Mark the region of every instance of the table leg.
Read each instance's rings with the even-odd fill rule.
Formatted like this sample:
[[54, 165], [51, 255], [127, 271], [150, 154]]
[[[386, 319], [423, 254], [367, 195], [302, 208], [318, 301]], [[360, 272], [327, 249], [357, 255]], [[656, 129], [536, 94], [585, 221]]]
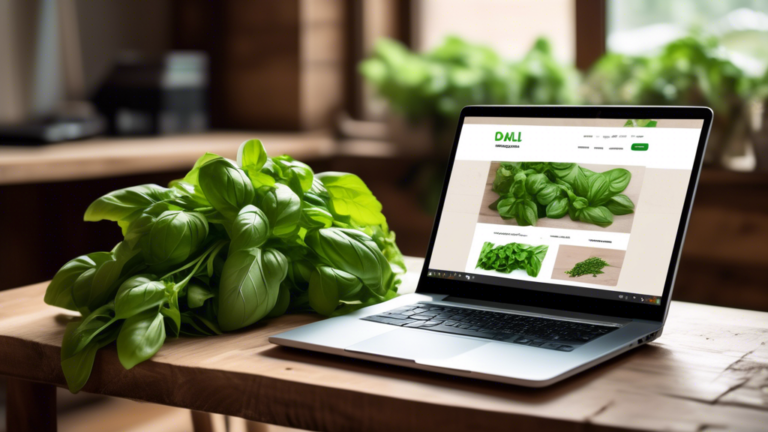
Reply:
[[6, 428], [8, 432], [53, 432], [57, 431], [56, 406], [56, 386], [12, 378], [8, 378], [7, 383], [7, 393]]

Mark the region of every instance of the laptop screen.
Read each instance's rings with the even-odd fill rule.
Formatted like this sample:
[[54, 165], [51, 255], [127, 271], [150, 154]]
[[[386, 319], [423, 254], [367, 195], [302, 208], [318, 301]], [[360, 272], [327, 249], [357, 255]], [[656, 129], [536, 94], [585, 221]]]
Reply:
[[427, 273], [430, 278], [443, 278], [495, 285], [656, 305], [660, 305], [704, 120], [584, 119], [465, 117]]

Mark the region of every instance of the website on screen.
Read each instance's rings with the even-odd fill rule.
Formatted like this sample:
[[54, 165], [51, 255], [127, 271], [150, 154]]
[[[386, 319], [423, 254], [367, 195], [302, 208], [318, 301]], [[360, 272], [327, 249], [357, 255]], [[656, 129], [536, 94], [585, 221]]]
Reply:
[[653, 304], [660, 304], [703, 124], [703, 120], [601, 119], [542, 119], [467, 117], [463, 125], [428, 271], [428, 276]]

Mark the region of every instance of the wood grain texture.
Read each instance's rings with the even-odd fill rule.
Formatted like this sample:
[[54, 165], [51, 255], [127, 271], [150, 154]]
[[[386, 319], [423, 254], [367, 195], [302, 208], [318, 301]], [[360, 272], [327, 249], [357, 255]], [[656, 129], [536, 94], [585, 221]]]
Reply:
[[306, 161], [328, 156], [334, 152], [336, 144], [329, 134], [320, 132], [304, 133], [265, 133], [255, 132], [217, 132], [189, 135], [180, 135], [144, 138], [101, 138], [36, 147], [0, 147], [0, 185], [7, 184], [67, 181], [189, 169], [200, 156], [207, 152], [215, 153], [228, 158], [235, 158], [239, 146], [243, 141], [253, 138], [261, 139], [270, 155], [290, 154], [297, 159]]
[[[529, 389], [278, 347], [268, 343], [267, 336], [320, 319], [310, 314], [289, 315], [257, 324], [243, 331], [212, 338], [169, 340], [154, 358], [127, 371], [120, 366], [113, 346], [98, 353], [93, 373], [85, 391], [235, 416], [262, 422], [312, 430], [510, 430], [658, 430], [765, 430], [768, 420], [768, 313], [673, 302], [664, 334], [659, 340], [546, 389]], [[64, 386], [64, 379], [59, 366], [59, 349], [64, 326], [73, 314], [42, 304], [45, 283], [0, 293], [0, 375]], [[421, 261], [409, 259], [411, 271], [404, 285], [404, 291], [413, 290]]]
[[[614, 216], [614, 222], [608, 227], [600, 227], [596, 225], [582, 222], [574, 221], [567, 215], [560, 219], [540, 218], [535, 226], [540, 227], [585, 230], [603, 232], [611, 232], [630, 233], [634, 219], [634, 213], [628, 215]], [[499, 198], [499, 194], [492, 190], [493, 184], [500, 162], [496, 161], [491, 163], [478, 218], [479, 223], [506, 225], [518, 225], [515, 219], [506, 220], [502, 219], [498, 212], [488, 207]], [[629, 170], [632, 175], [631, 181], [623, 193], [637, 205], [642, 187], [646, 167], [634, 166], [579, 164], [583, 167], [601, 173], [616, 168], [623, 168]]]

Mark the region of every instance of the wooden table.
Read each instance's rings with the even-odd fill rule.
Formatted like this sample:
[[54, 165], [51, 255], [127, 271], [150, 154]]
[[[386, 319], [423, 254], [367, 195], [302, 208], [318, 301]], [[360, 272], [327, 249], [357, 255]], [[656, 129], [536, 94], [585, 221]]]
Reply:
[[324, 132], [279, 133], [271, 132], [232, 132], [221, 131], [196, 134], [130, 138], [97, 138], [35, 147], [27, 146], [0, 146], [0, 184], [37, 183], [77, 180], [156, 172], [166, 172], [189, 169], [200, 156], [209, 151], [229, 158], [235, 158], [238, 147], [245, 140], [255, 138], [261, 139], [270, 155], [290, 154], [299, 160], [310, 160], [329, 156], [335, 152], [337, 143], [330, 133]]
[[[254, 326], [245, 331], [213, 338], [169, 340], [154, 358], [126, 372], [119, 363], [113, 346], [100, 351], [85, 391], [247, 418], [256, 421], [313, 430], [355, 430], [378, 431], [409, 430], [683, 430], [768, 430], [768, 313], [674, 302], [664, 335], [657, 341], [546, 389], [529, 389], [437, 374], [273, 346], [266, 340], [269, 335], [317, 320], [315, 315], [289, 315]], [[63, 328], [73, 314], [42, 304], [46, 283], [0, 293], [0, 374], [9, 376], [9, 430], [51, 430], [55, 422], [55, 386], [66, 385], [58, 361]], [[404, 289], [412, 291], [422, 260], [409, 258], [410, 270]]]

